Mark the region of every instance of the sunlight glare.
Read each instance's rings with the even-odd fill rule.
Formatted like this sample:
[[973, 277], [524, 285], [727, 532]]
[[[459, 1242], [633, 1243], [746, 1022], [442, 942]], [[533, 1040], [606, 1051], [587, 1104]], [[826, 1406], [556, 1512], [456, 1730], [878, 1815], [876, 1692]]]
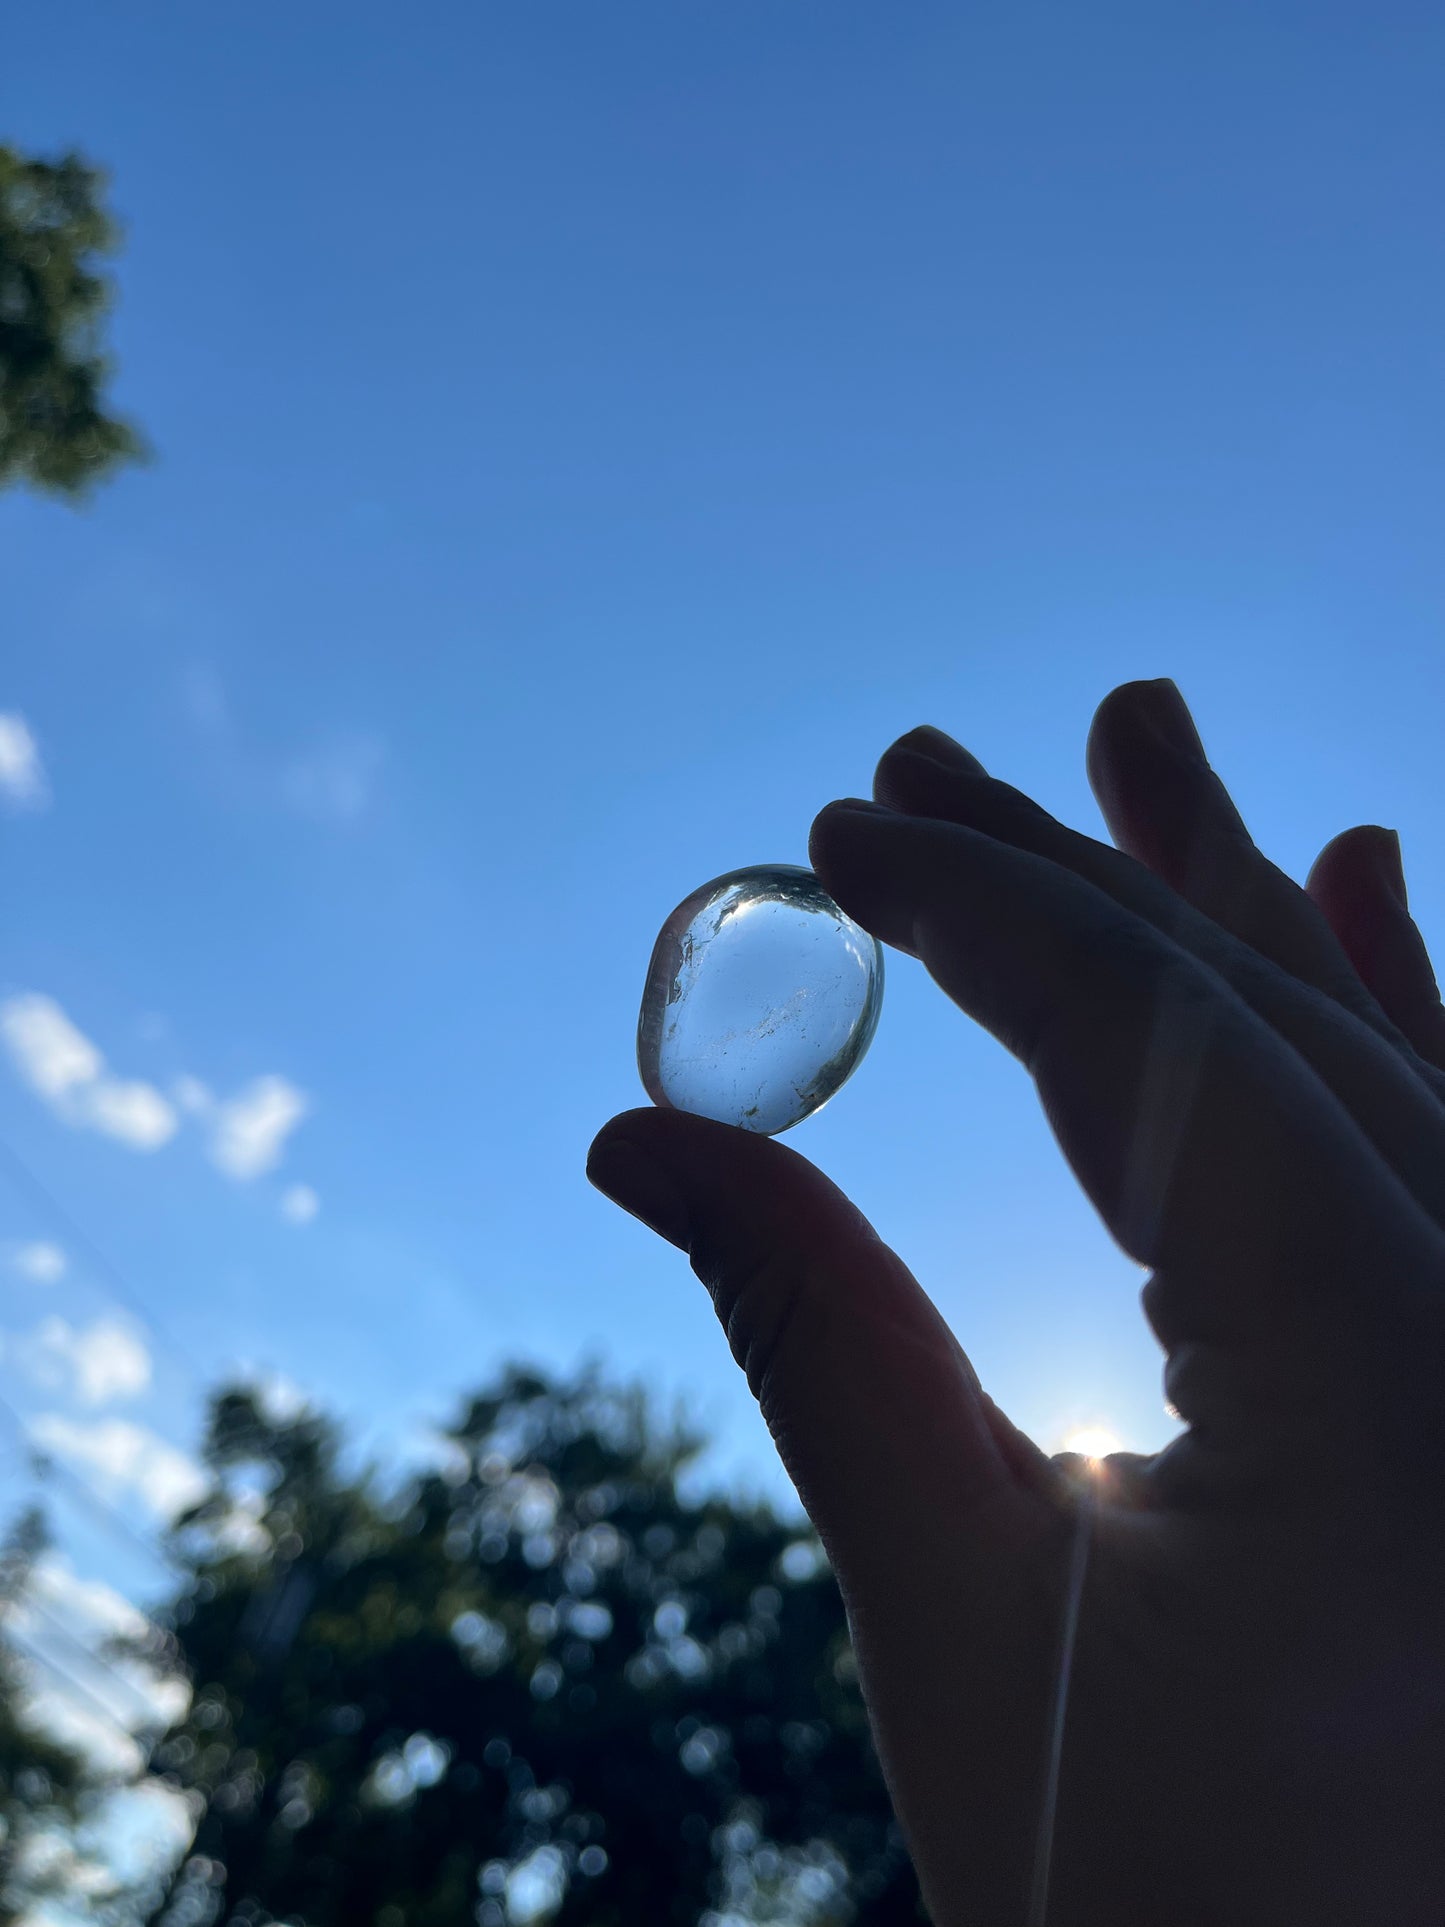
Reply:
[[1089, 1426], [1074, 1431], [1065, 1438], [1061, 1448], [1062, 1452], [1077, 1454], [1093, 1462], [1099, 1462], [1111, 1454], [1123, 1450], [1122, 1443], [1113, 1433], [1101, 1426]]

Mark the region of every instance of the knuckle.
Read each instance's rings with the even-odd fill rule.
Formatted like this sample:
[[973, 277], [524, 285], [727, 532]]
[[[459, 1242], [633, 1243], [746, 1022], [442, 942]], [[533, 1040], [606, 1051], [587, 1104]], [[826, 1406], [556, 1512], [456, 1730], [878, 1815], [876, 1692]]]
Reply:
[[771, 1383], [797, 1349], [805, 1308], [817, 1299], [807, 1262], [791, 1251], [771, 1251], [737, 1269], [727, 1268], [707, 1279], [716, 1312], [734, 1356], [757, 1402], [767, 1410]]

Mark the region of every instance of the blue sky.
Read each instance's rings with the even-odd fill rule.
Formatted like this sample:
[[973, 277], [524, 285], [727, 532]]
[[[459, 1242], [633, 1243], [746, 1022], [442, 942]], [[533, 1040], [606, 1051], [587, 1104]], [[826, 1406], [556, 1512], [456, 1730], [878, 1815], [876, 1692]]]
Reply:
[[[771, 1452], [704, 1298], [675, 1257], [587, 1189], [581, 1166], [594, 1127], [640, 1097], [632, 1054], [637, 999], [656, 926], [695, 884], [738, 864], [801, 860], [813, 811], [860, 790], [890, 738], [927, 719], [1074, 822], [1098, 826], [1081, 767], [1092, 705], [1124, 677], [1173, 674], [1260, 840], [1298, 875], [1330, 834], [1358, 819], [1398, 826], [1423, 926], [1445, 945], [1438, 736], [1445, 695], [1441, 510], [1445, 18], [1426, 5], [694, 5], [111, 7], [60, 0], [7, 26], [9, 135], [41, 151], [75, 143], [109, 166], [128, 233], [116, 327], [120, 397], [157, 452], [82, 512], [13, 496], [0, 503], [6, 614], [0, 709], [26, 719], [49, 788], [6, 816], [1, 992], [30, 1029], [0, 1065], [0, 1131], [148, 1310], [127, 1355], [115, 1279], [0, 1172], [5, 1396], [140, 1526], [179, 1478], [203, 1385], [238, 1361], [280, 1373], [395, 1442], [511, 1353], [567, 1363], [588, 1350], [688, 1398], [719, 1430], [722, 1466], [777, 1493]], [[1075, 1190], [1017, 1067], [899, 960], [872, 1055], [835, 1104], [791, 1138], [849, 1189], [937, 1295], [997, 1396], [1046, 1443], [1090, 1420], [1145, 1448], [1168, 1433], [1136, 1283]], [[34, 1277], [36, 1243], [65, 1252], [63, 1276]]]

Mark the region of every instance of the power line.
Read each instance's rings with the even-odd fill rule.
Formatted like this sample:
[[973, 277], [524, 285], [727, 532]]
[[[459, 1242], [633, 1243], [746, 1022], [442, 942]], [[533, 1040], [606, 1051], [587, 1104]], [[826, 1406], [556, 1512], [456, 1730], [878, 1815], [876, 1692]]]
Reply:
[[[183, 1366], [198, 1384], [204, 1376], [190, 1355], [137, 1296], [118, 1267], [8, 1142], [0, 1137], [0, 1166], [7, 1168], [12, 1184], [51, 1219], [108, 1283], [116, 1297]], [[170, 1572], [184, 1577], [187, 1569], [160, 1546], [137, 1532], [86, 1480], [37, 1444], [17, 1410], [1, 1396], [0, 1407], [17, 1433], [37, 1479], [57, 1479], [77, 1496], [84, 1508], [102, 1520], [110, 1530]]]
[[[7, 1612], [12, 1623], [17, 1610], [30, 1615], [42, 1623], [52, 1638], [56, 1638], [88, 1667], [128, 1695], [146, 1719], [155, 1720], [155, 1705], [144, 1689], [73, 1632], [60, 1616], [41, 1603], [32, 1580], [10, 1599], [0, 1601], [0, 1625], [11, 1642], [24, 1650], [26, 1657], [45, 1665], [78, 1691], [85, 1692], [84, 1685], [43, 1651], [34, 1647], [15, 1632], [13, 1624], [5, 1626]], [[127, 1603], [162, 1642], [167, 1638], [152, 1616], [128, 1599]], [[111, 1525], [118, 1526], [132, 1536], [117, 1515], [97, 1500], [93, 1501]], [[24, 1438], [24, 1429], [7, 1401], [0, 1401], [11, 1420]], [[135, 1541], [145, 1549], [155, 1551], [137, 1537]], [[100, 1705], [95, 1695], [89, 1695], [92, 1704]], [[74, 1482], [84, 1490], [84, 1482]]]
[[10, 1602], [9, 1611], [12, 1620], [17, 1611], [32, 1615], [43, 1623], [50, 1637], [58, 1638], [69, 1651], [106, 1680], [122, 1689], [145, 1715], [153, 1716], [155, 1712], [153, 1701], [141, 1686], [106, 1660], [93, 1648], [71, 1631], [59, 1617], [42, 1605], [36, 1597], [33, 1582]]
[[[15, 1190], [52, 1223], [150, 1335], [180, 1363], [195, 1386], [203, 1385], [208, 1374], [137, 1293], [114, 1261], [7, 1141], [0, 1137], [0, 1162]], [[115, 1536], [170, 1573], [185, 1577], [188, 1569], [156, 1542], [136, 1530], [90, 1483], [38, 1444], [18, 1410], [0, 1395], [0, 1410], [13, 1430], [32, 1476], [40, 1483], [58, 1482]], [[138, 1747], [147, 1762], [154, 1741], [141, 1742], [129, 1724], [75, 1672], [9, 1626], [4, 1627], [4, 1639], [31, 1664], [42, 1668], [129, 1744]], [[32, 1587], [17, 1604], [33, 1615], [90, 1670], [127, 1694], [147, 1725], [163, 1727], [167, 1724], [139, 1686], [99, 1655], [35, 1598]]]
[[138, 1531], [86, 1481], [61, 1460], [44, 1449], [33, 1437], [20, 1414], [4, 1395], [0, 1395], [0, 1411], [16, 1433], [28, 1458], [32, 1473], [40, 1482], [56, 1479], [77, 1497], [84, 1508], [95, 1516], [116, 1536], [177, 1576], [188, 1576], [188, 1568], [160, 1545]]
[[82, 1681], [50, 1656], [34, 1646], [11, 1628], [3, 1636], [28, 1662], [42, 1667], [63, 1683], [68, 1690], [85, 1703], [112, 1728], [132, 1744], [140, 1748], [143, 1758], [148, 1757], [149, 1747], [143, 1745], [134, 1732], [119, 1715]]
[[56, 1225], [87, 1260], [92, 1270], [101, 1275], [109, 1284], [115, 1296], [183, 1366], [198, 1386], [205, 1383], [209, 1375], [144, 1303], [117, 1266], [7, 1141], [0, 1137], [0, 1165], [6, 1169], [14, 1187]]

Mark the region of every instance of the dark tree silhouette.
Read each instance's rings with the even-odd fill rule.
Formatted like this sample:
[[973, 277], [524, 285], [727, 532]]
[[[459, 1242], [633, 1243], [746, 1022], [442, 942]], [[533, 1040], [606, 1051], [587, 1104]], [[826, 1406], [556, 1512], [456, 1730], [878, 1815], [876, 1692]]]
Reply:
[[[5, 1641], [0, 1639], [0, 1927], [35, 1917], [35, 1910], [44, 1900], [67, 1896], [78, 1867], [74, 1847], [77, 1830], [108, 1784], [76, 1753], [45, 1732], [25, 1711], [21, 1661]], [[47, 1545], [44, 1524], [38, 1510], [21, 1514], [0, 1546], [0, 1622], [24, 1602], [33, 1563]], [[110, 1897], [93, 1888], [98, 1909]]]
[[134, 430], [107, 412], [103, 391], [109, 370], [101, 346], [101, 331], [111, 292], [97, 265], [118, 247], [118, 231], [103, 202], [104, 177], [75, 153], [52, 162], [31, 158], [0, 144], [0, 487], [17, 482], [75, 497], [143, 449]]
[[304, 1921], [310, 1927], [491, 1927], [528, 1918], [599, 1927], [695, 1922], [912, 1923], [924, 1918], [868, 1739], [840, 1598], [813, 1539], [760, 1505], [682, 1497], [678, 1480], [701, 1442], [682, 1425], [654, 1423], [641, 1393], [609, 1387], [591, 1370], [561, 1383], [515, 1368], [465, 1408], [447, 1439], [447, 1460], [389, 1492], [372, 1476], [346, 1472], [337, 1431], [311, 1412], [278, 1419], [250, 1391], [228, 1391], [214, 1402], [207, 1451], [216, 1489], [175, 1531], [192, 1573], [170, 1615], [195, 1691], [189, 1715], [157, 1748], [152, 1768], [204, 1803], [193, 1847], [148, 1915], [166, 1927]]

